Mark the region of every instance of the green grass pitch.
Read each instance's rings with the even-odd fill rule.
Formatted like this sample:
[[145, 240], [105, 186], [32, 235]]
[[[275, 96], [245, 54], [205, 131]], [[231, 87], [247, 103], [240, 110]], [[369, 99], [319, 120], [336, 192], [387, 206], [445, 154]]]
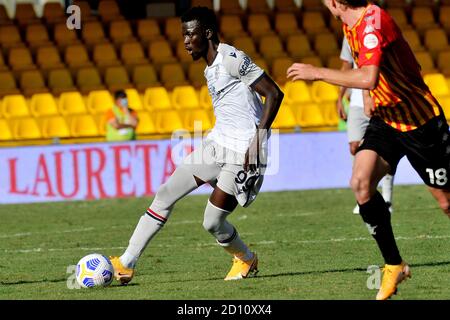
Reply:
[[[259, 276], [241, 281], [222, 281], [231, 266], [231, 259], [202, 227], [202, 218], [207, 196], [189, 196], [179, 202], [167, 224], [150, 244], [139, 261], [136, 276], [128, 286], [119, 286], [116, 281], [110, 287], [91, 289], [68, 289], [71, 274], [66, 271], [87, 253], [98, 252], [107, 255], [118, 255], [122, 253], [139, 218], [151, 202], [146, 198], [0, 206], [0, 272], [0, 299], [156, 299], [160, 300], [223, 299], [285, 299], [292, 300], [315, 299], [374, 299], [377, 291], [368, 289], [368, 266], [383, 263], [375, 243], [358, 215], [352, 215], [354, 199], [349, 189], [335, 189], [293, 192], [264, 193], [247, 209], [239, 208], [229, 217], [243, 238], [260, 257]], [[396, 186], [394, 190], [394, 213], [392, 219], [394, 229], [403, 258], [412, 266], [412, 278], [399, 286], [399, 293], [392, 299], [450, 299], [450, 221], [440, 210], [437, 204], [424, 186]]]

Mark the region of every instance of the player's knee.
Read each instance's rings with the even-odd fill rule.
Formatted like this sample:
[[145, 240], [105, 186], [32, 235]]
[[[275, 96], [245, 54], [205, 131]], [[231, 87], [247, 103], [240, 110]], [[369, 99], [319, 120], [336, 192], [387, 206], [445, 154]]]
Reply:
[[439, 200], [439, 205], [440, 207], [446, 215], [450, 218], [450, 200], [446, 198], [444, 198]]
[[357, 173], [354, 173], [350, 181], [350, 185], [356, 197], [356, 200], [360, 203], [364, 203], [370, 199], [370, 180]]

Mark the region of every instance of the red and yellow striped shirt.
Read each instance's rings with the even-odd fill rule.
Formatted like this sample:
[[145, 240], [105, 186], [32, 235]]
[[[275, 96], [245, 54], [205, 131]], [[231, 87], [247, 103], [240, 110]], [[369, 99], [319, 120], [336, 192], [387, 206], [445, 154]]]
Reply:
[[351, 28], [344, 24], [344, 33], [352, 50], [354, 61], [360, 67], [371, 65], [377, 65], [380, 70], [379, 79], [376, 89], [369, 91], [376, 105], [375, 114], [379, 116], [389, 125], [402, 132], [413, 130], [421, 126], [433, 118], [443, 113], [442, 108], [431, 93], [428, 87], [424, 82], [420, 72], [420, 66], [408, 44], [403, 37], [399, 28], [389, 14], [375, 5], [368, 5], [358, 22]]

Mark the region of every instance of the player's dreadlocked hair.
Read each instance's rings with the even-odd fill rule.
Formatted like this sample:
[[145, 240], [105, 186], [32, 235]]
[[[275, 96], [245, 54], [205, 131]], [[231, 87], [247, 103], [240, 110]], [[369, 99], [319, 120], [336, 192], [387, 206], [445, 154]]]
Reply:
[[195, 21], [195, 20], [199, 22], [201, 26], [205, 29], [211, 29], [216, 35], [219, 31], [219, 29], [215, 13], [214, 11], [206, 7], [197, 6], [191, 8], [181, 16], [181, 20], [184, 24], [184, 22]]
[[336, 1], [342, 4], [352, 8], [363, 7], [367, 6], [369, 3], [369, 1], [367, 0], [338, 0]]

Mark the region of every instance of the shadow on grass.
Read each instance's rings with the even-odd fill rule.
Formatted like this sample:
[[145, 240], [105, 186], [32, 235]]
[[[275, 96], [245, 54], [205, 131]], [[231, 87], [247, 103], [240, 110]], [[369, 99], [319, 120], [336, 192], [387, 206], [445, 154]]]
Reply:
[[[63, 278], [61, 279], [50, 279], [30, 280], [21, 280], [13, 282], [8, 282], [2, 281], [1, 280], [0, 285], [9, 286], [19, 285], [28, 284], [50, 283], [52, 283], [67, 282], [67, 278]], [[133, 286], [139, 286], [139, 284], [137, 283], [132, 283], [125, 285], [121, 285], [117, 283], [114, 283], [107, 287], [112, 288], [119, 288]]]

